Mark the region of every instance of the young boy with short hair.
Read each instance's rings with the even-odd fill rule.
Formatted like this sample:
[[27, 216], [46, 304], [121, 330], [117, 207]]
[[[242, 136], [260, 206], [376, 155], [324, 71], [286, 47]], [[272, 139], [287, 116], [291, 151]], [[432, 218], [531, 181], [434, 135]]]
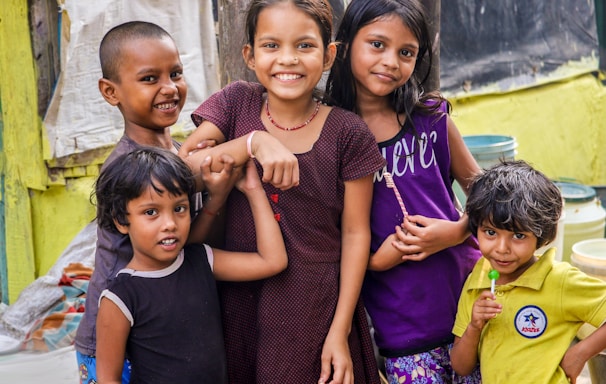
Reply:
[[[144, 145], [157, 147], [177, 152], [179, 144], [170, 136], [170, 126], [176, 122], [183, 107], [187, 94], [187, 85], [183, 76], [183, 67], [176, 44], [168, 33], [160, 27], [152, 23], [133, 21], [116, 26], [106, 33], [100, 45], [99, 53], [103, 77], [99, 81], [99, 90], [106, 101], [119, 109], [124, 119], [124, 134], [102, 167], [102, 171], [112, 164], [115, 159]], [[125, 267], [132, 257], [132, 249], [128, 236], [98, 227], [95, 260], [95, 269], [88, 286], [85, 311], [76, 334], [75, 344], [81, 383], [85, 384], [97, 382], [96, 371], [96, 320], [100, 293], [114, 277], [118, 271]], [[130, 362], [124, 361], [123, 383], [128, 383], [130, 376]]]
[[[483, 383], [563, 383], [574, 382], [588, 360], [606, 347], [606, 282], [589, 276], [566, 263], [554, 261], [555, 248], [549, 250], [539, 257], [535, 256], [535, 251], [555, 238], [563, 203], [559, 189], [546, 176], [523, 161], [511, 161], [496, 165], [476, 176], [472, 183], [465, 207], [472, 233], [477, 236], [483, 257], [477, 263], [464, 285], [453, 330], [455, 341], [451, 353], [452, 366], [459, 375], [467, 375], [479, 362]], [[578, 330], [586, 322], [598, 328], [593, 334], [572, 346], [572, 342]], [[497, 270], [495, 292], [491, 292], [490, 270]]]

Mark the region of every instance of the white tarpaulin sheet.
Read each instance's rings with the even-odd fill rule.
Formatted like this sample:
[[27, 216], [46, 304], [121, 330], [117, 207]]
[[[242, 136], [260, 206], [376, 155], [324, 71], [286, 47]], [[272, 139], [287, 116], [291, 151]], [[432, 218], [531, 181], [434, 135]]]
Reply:
[[36, 384], [40, 383], [51, 384], [75, 384], [79, 382], [78, 366], [74, 347], [70, 346], [46, 353], [33, 353], [23, 352], [15, 354], [4, 355], [0, 355], [0, 383], [11, 384]]
[[123, 133], [123, 120], [118, 109], [107, 104], [101, 96], [97, 86], [101, 73], [98, 55], [99, 44], [104, 34], [114, 26], [127, 21], [138, 20], [153, 22], [167, 30], [176, 41], [184, 66], [184, 74], [189, 88], [187, 100], [179, 121], [172, 130], [191, 131], [194, 127], [190, 119], [191, 112], [213, 92], [219, 89], [218, 56], [211, 0], [177, 0], [168, 2], [153, 0], [101, 0], [93, 1], [59, 0], [63, 7], [61, 50], [61, 73], [50, 105], [44, 121], [48, 139], [48, 147], [45, 151], [45, 159], [59, 158], [115, 144]]

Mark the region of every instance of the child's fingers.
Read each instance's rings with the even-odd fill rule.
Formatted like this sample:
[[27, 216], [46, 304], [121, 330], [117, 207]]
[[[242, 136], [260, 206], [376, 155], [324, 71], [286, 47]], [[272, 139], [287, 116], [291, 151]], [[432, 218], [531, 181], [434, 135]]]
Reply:
[[320, 378], [318, 382], [318, 384], [326, 384], [328, 381], [330, 377], [332, 366], [330, 358], [326, 358], [322, 355], [321, 362], [321, 367]]
[[484, 290], [480, 295], [474, 304], [473, 312], [477, 314], [485, 319], [493, 318], [502, 311], [502, 305], [496, 301], [495, 295], [489, 290]]
[[199, 150], [216, 146], [217, 142], [213, 139], [206, 139], [208, 140], [203, 140], [200, 142], [196, 144], [194, 148], [190, 148], [186, 147], [183, 145], [181, 149], [180, 148], [179, 153], [182, 153], [183, 151], [187, 151], [188, 155], [190, 156]]
[[216, 140], [212, 139], [205, 139], [207, 140], [203, 140], [195, 145], [197, 149], [202, 149], [216, 146]]
[[298, 162], [293, 163], [289, 162], [285, 163], [281, 162], [270, 163], [263, 163], [263, 176], [262, 178], [263, 182], [271, 183], [273, 186], [282, 190], [286, 190], [299, 184], [299, 173]]
[[235, 165], [235, 160], [230, 155], [226, 154], [221, 154], [220, 156], [220, 160], [223, 165], [223, 171], [226, 171], [227, 173], [231, 173]]
[[200, 163], [200, 170], [202, 174], [203, 179], [209, 178], [211, 171], [212, 157], [208, 156]]

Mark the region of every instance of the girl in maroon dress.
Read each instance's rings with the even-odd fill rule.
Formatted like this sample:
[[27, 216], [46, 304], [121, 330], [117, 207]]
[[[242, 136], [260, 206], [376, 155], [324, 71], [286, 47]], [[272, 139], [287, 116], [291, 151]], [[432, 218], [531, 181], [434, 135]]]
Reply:
[[[256, 283], [222, 283], [219, 287], [223, 316], [230, 383], [380, 383], [366, 317], [358, 297], [368, 260], [370, 241], [369, 220], [373, 174], [385, 165], [373, 137], [361, 118], [349, 111], [324, 105], [314, 93], [323, 73], [332, 66], [336, 50], [332, 37], [332, 12], [327, 0], [253, 0], [248, 11], [246, 31], [249, 39], [242, 52], [247, 65], [254, 72], [260, 83], [234, 82], [210, 97], [191, 115], [198, 128], [183, 145], [181, 153], [194, 168], [209, 155], [215, 159], [225, 145], [239, 145], [247, 150], [247, 155], [258, 160], [257, 165], [263, 172], [264, 187], [284, 236], [289, 262], [287, 269], [277, 276]], [[255, 233], [251, 214], [243, 195], [234, 190], [227, 201], [225, 249], [245, 251], [255, 249]], [[297, 167], [283, 168], [274, 159], [285, 150], [297, 160]], [[216, 141], [218, 146], [195, 152], [196, 144], [211, 139]], [[294, 180], [300, 180], [299, 185], [289, 188]]]

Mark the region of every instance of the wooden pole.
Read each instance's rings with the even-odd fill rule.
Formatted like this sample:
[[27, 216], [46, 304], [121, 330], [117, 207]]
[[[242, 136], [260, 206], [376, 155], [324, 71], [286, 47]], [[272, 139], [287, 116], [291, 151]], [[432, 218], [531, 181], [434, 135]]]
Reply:
[[222, 87], [236, 80], [240, 80], [255, 81], [254, 73], [248, 70], [243, 60], [241, 51], [245, 41], [245, 18], [249, 0], [218, 0], [218, 40], [220, 72], [220, 83]]

